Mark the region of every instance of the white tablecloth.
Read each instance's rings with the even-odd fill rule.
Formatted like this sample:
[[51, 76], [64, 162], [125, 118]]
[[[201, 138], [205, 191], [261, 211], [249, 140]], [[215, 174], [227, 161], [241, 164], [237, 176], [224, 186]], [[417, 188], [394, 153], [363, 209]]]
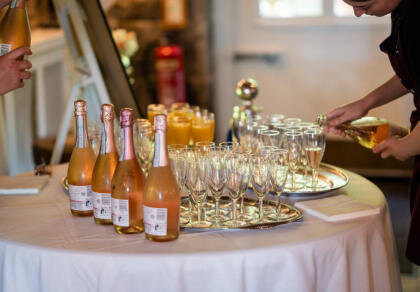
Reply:
[[68, 198], [62, 189], [60, 180], [65, 174], [67, 165], [56, 166], [48, 185], [40, 195], [20, 197], [0, 196], [0, 290], [5, 292], [34, 291], [248, 291], [318, 291], [326, 292], [363, 291], [401, 291], [400, 277], [396, 260], [393, 235], [387, 205], [382, 193], [373, 183], [349, 171], [350, 184], [337, 192], [345, 193], [370, 204], [381, 207], [381, 214], [339, 223], [328, 223], [306, 214], [303, 221], [264, 230], [217, 231], [207, 232], [182, 232], [178, 240], [166, 243], [157, 243], [146, 240], [144, 234], [128, 235], [118, 235], [111, 226], [100, 226], [94, 223], [92, 218], [77, 218], [70, 214]]

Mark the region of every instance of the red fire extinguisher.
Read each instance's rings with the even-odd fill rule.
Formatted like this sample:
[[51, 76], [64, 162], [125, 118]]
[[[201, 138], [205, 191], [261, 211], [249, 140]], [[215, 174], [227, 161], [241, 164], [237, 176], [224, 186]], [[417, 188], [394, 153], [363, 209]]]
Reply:
[[156, 62], [157, 84], [157, 95], [158, 103], [163, 104], [168, 106], [176, 102], [186, 102], [185, 78], [183, 50], [180, 46], [166, 43], [156, 48], [155, 54]]

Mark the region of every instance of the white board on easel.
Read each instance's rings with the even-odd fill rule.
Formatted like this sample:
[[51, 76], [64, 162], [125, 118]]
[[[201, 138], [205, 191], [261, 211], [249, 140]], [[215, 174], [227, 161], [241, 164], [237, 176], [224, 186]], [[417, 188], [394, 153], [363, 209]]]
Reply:
[[71, 122], [73, 107], [73, 101], [78, 97], [81, 89], [87, 99], [89, 115], [99, 121], [100, 103], [113, 103], [117, 111], [124, 107], [132, 107], [137, 117], [141, 111], [133, 90], [129, 82], [123, 66], [116, 46], [112, 38], [111, 32], [99, 0], [53, 0], [54, 5], [71, 54], [75, 69], [83, 74], [80, 82], [74, 84], [62, 117], [50, 164], [55, 164], [59, 163], [64, 147], [65, 141]]

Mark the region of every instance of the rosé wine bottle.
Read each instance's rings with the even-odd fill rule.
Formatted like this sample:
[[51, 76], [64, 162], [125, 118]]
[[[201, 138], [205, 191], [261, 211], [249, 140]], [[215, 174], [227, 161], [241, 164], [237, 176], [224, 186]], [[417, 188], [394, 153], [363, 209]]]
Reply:
[[31, 44], [31, 38], [29, 21], [28, 16], [26, 9], [26, 0], [13, 0], [10, 5], [6, 13], [2, 19], [0, 23], [0, 56], [1, 56], [17, 48], [21, 47], [25, 47], [29, 48]]
[[101, 107], [101, 120], [103, 124], [103, 130], [101, 140], [100, 152], [96, 161], [92, 177], [92, 191], [93, 199], [94, 221], [99, 224], [112, 224], [111, 193], [112, 186], [111, 184], [113, 175], [115, 171], [118, 161], [118, 156], [115, 145], [114, 138], [114, 106], [111, 104], [103, 104]]
[[87, 120], [86, 101], [82, 100], [76, 100], [74, 103], [75, 111], [74, 111], [76, 123], [76, 137], [75, 146], [73, 149], [70, 160], [67, 174], [70, 199], [70, 206], [72, 214], [76, 216], [93, 216], [92, 195], [91, 187], [92, 181], [92, 174], [96, 158], [89, 142], [87, 130]]
[[178, 238], [179, 234], [180, 195], [177, 183], [170, 168], [166, 136], [167, 132], [167, 119], [165, 115], [155, 115], [154, 120], [155, 141], [154, 148], [154, 158], [145, 187], [145, 193], [143, 209], [144, 211], [144, 219], [146, 238], [153, 241], [170, 241]]
[[112, 215], [114, 227], [117, 233], [122, 234], [139, 233], [144, 231], [143, 218], [143, 196], [145, 181], [144, 175], [139, 165], [134, 151], [133, 136], [133, 114], [130, 108], [125, 108], [120, 110], [120, 123], [122, 130], [122, 141], [120, 157], [112, 181], [112, 191], [111, 195], [112, 199]]

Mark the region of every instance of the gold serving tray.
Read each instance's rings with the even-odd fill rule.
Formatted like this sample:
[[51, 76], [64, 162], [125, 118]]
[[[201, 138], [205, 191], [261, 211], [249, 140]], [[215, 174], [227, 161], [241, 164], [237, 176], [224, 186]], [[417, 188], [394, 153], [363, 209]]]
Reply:
[[324, 163], [321, 163], [319, 171], [318, 182], [315, 191], [311, 185], [311, 174], [310, 170], [305, 178], [305, 174], [301, 172], [297, 173], [297, 184], [301, 187], [296, 190], [292, 190], [291, 183], [291, 174], [289, 174], [288, 180], [286, 184], [286, 187], [283, 193], [290, 196], [295, 196], [316, 195], [339, 189], [347, 185], [349, 181], [347, 174], [342, 170], [332, 165]]
[[[303, 213], [298, 209], [286, 203], [281, 203], [282, 207], [282, 217], [275, 220], [269, 219], [267, 217], [270, 213], [274, 215], [276, 208], [276, 202], [267, 199], [264, 203], [264, 212], [267, 222], [257, 222], [249, 221], [244, 225], [237, 226], [233, 227], [229, 226], [224, 226], [222, 222], [218, 224], [210, 221], [211, 225], [203, 227], [204, 226], [195, 226], [189, 222], [184, 224], [181, 223], [180, 227], [183, 229], [200, 230], [235, 229], [264, 229], [276, 227], [276, 226], [293, 222], [303, 219]], [[259, 207], [258, 202], [248, 197], [244, 199], [244, 209], [246, 214], [250, 216], [256, 221], [258, 218]], [[220, 209], [231, 210], [231, 200], [227, 197], [222, 197], [220, 200]], [[185, 217], [189, 215], [188, 210], [188, 200], [184, 198], [181, 204], [181, 217]], [[214, 203], [208, 203], [208, 210], [215, 210], [210, 206]]]
[[67, 194], [69, 190], [68, 186], [68, 182], [67, 175], [65, 178], [64, 176], [61, 180], [61, 184], [63, 188], [66, 192]]
[[[197, 227], [189, 222], [180, 225], [181, 229], [202, 230], [233, 229], [264, 229], [276, 227], [276, 226], [293, 222], [300, 220], [303, 218], [302, 212], [289, 204], [281, 203], [282, 207], [282, 218], [275, 220], [270, 220], [270, 222], [256, 223], [249, 222], [245, 225], [234, 227], [229, 227], [217, 224], [213, 222], [210, 226], [202, 227], [203, 226]], [[244, 198], [244, 208], [247, 214], [256, 219], [258, 218], [258, 211], [259, 209], [258, 202], [250, 198]], [[264, 209], [266, 214], [275, 212], [276, 202], [267, 199], [264, 203]], [[188, 199], [184, 197], [182, 200], [181, 209], [181, 216], [188, 217]], [[227, 197], [222, 197], [220, 200], [220, 207], [223, 208], [231, 209], [231, 200]], [[67, 176], [61, 180], [62, 188], [68, 193], [68, 187]], [[211, 205], [214, 203], [207, 203], [210, 210], [214, 210]]]

